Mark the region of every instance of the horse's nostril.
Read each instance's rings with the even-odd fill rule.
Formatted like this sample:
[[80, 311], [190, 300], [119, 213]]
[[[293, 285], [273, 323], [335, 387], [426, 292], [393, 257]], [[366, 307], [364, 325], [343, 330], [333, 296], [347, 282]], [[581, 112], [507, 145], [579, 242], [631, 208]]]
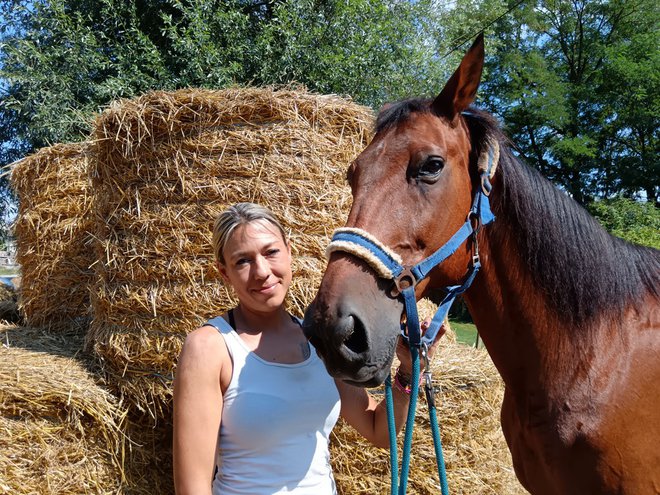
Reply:
[[352, 317], [353, 323], [353, 328], [343, 342], [345, 346], [353, 352], [357, 354], [365, 352], [368, 348], [365, 329], [361, 321], [354, 316]]

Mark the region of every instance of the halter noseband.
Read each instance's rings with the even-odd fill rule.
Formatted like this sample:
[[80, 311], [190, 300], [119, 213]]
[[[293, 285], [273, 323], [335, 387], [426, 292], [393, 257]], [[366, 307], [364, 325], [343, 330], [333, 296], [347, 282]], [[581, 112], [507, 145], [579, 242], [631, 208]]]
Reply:
[[[393, 280], [394, 284], [392, 296], [403, 295], [406, 312], [407, 334], [402, 323], [402, 332], [408, 339], [410, 345], [419, 347], [423, 344], [431, 345], [455, 298], [467, 290], [474, 279], [481, 265], [478, 252], [477, 233], [481, 227], [494, 221], [495, 217], [491, 211], [488, 197], [491, 190], [490, 182], [499, 158], [499, 147], [496, 141], [489, 139], [489, 148], [479, 157], [478, 168], [480, 172], [481, 184], [473, 198], [472, 206], [465, 222], [453, 236], [440, 248], [427, 258], [412, 266], [403, 265], [401, 257], [369, 233], [359, 228], [342, 228], [335, 230], [331, 241], [326, 250], [327, 256], [336, 251], [346, 252], [367, 262], [379, 277]], [[443, 288], [446, 293], [426, 333], [421, 337], [415, 294], [415, 286], [422, 280], [437, 266], [450, 256], [470, 237], [474, 238], [472, 261], [462, 284]]]

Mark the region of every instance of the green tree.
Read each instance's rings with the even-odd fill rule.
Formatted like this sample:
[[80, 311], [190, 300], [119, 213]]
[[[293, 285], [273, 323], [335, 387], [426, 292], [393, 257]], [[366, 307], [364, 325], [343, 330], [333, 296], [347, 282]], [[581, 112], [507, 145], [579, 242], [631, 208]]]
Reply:
[[633, 197], [641, 194], [653, 202], [660, 200], [660, 183], [658, 171], [658, 107], [660, 100], [658, 88], [660, 32], [658, 25], [660, 18], [658, 4], [651, 0], [622, 1], [564, 0], [538, 0], [524, 3], [498, 22], [495, 28], [501, 46], [497, 55], [488, 59], [489, 76], [484, 84], [488, 106], [501, 117], [514, 141], [528, 161], [584, 205], [595, 197], [623, 194]]
[[140, 28], [137, 12], [130, 3], [111, 0], [96, 2], [75, 2], [77, 7], [85, 6], [85, 10], [75, 10], [64, 0], [51, 0], [47, 3], [35, 2], [4, 2], [5, 16], [19, 22], [12, 27], [4, 26], [2, 32], [2, 53], [0, 75], [7, 83], [0, 116], [0, 121], [5, 133], [13, 131], [14, 140], [22, 143], [21, 149], [33, 149], [58, 142], [78, 139], [88, 131], [89, 118], [97, 112], [101, 106], [119, 97], [132, 96], [157, 85], [163, 78], [165, 70], [158, 50]]
[[434, 90], [443, 68], [435, 56], [437, 44], [428, 40], [433, 38], [435, 22], [431, 2], [425, 0], [416, 2], [378, 2], [370, 0], [332, 1], [288, 0], [276, 6], [275, 13], [277, 20], [266, 27], [260, 41], [264, 52], [261, 58], [271, 60], [270, 64], [264, 65], [256, 72], [259, 81], [266, 82], [300, 81], [318, 92], [348, 94], [361, 103], [377, 107], [386, 101], [428, 93]]

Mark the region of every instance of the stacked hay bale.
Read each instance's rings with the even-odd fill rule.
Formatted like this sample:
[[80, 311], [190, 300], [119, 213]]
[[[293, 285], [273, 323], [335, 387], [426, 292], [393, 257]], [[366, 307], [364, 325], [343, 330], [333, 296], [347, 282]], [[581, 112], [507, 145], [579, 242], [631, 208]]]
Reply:
[[[512, 469], [511, 458], [500, 427], [499, 412], [504, 388], [500, 378], [486, 351], [447, 341], [438, 350], [432, 364], [433, 380], [437, 404], [437, 415], [440, 426], [449, 487], [452, 493], [476, 495], [522, 495], [527, 493], [518, 482]], [[343, 494], [359, 494], [390, 493], [390, 451], [373, 447], [344, 422], [340, 420], [331, 437], [331, 459], [339, 492]], [[423, 495], [440, 493], [433, 442], [426, 403], [422, 394], [419, 399], [412, 445], [410, 474], [407, 493]], [[382, 388], [371, 391], [381, 399], [383, 394]], [[399, 438], [399, 447], [402, 442], [402, 434]]]
[[87, 168], [91, 150], [88, 143], [60, 144], [46, 148], [16, 163], [12, 169], [11, 182], [20, 200], [15, 229], [17, 244], [17, 261], [21, 266], [22, 278], [18, 306], [28, 325], [70, 328], [72, 323], [84, 325], [89, 316], [89, 288], [94, 274], [90, 267], [94, 260], [90, 244], [92, 223], [92, 198], [89, 193]]
[[346, 167], [367, 143], [374, 118], [368, 109], [337, 97], [312, 95], [302, 89], [288, 88], [243, 89], [233, 88], [220, 91], [196, 90], [150, 93], [135, 100], [115, 102], [96, 122], [97, 159], [91, 170], [96, 198], [97, 284], [92, 297], [93, 321], [87, 338], [125, 400], [132, 401], [136, 409], [147, 411], [155, 421], [168, 416], [173, 367], [186, 334], [212, 316], [221, 313], [234, 304], [233, 296], [220, 284], [211, 249], [211, 231], [215, 216], [229, 205], [242, 201], [255, 201], [272, 209], [290, 232], [294, 257], [294, 283], [288, 304], [291, 311], [299, 316], [312, 298], [324, 266], [324, 248], [333, 229], [345, 219], [350, 203], [350, 192], [345, 183]]
[[75, 332], [48, 333], [41, 329], [0, 325], [0, 339], [4, 343], [0, 348], [0, 493], [59, 495], [88, 493], [101, 494], [116, 494], [122, 484], [123, 475], [121, 453], [124, 438], [120, 431], [122, 418], [117, 400], [103, 388], [82, 362], [73, 357], [82, 345], [82, 338]]

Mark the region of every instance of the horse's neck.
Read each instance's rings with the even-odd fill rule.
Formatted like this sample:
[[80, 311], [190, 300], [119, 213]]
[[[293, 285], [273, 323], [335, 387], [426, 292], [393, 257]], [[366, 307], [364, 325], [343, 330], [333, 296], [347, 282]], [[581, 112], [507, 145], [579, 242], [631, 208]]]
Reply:
[[562, 315], [549, 306], [543, 292], [534, 281], [528, 265], [513, 245], [507, 245], [515, 236], [504, 235], [495, 239], [485, 238], [482, 242], [482, 269], [465, 298], [476, 325], [490, 355], [508, 387], [522, 394], [540, 391], [547, 394], [560, 393], [562, 388], [569, 386], [585, 354], [593, 354], [598, 342], [578, 342], [573, 328], [562, 319]]

